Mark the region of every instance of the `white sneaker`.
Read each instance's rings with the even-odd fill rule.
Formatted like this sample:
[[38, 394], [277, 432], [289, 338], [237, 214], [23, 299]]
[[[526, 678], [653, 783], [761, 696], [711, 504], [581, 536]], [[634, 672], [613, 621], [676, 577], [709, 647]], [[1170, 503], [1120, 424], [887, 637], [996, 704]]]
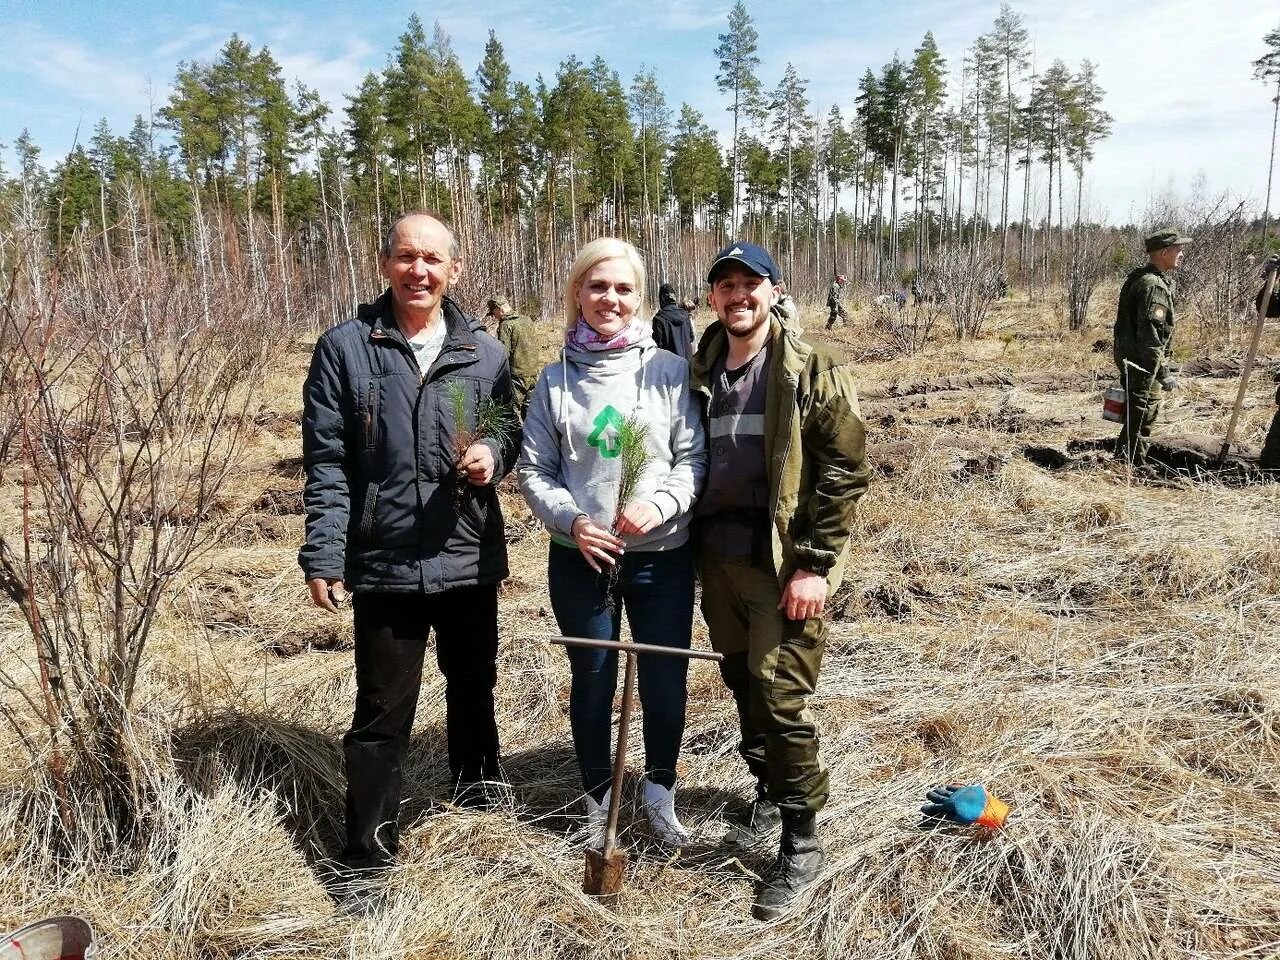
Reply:
[[578, 839], [593, 849], [603, 849], [611, 798], [611, 788], [605, 791], [604, 799], [598, 804], [589, 793], [584, 795], [584, 805], [586, 813], [586, 822], [579, 832]]
[[689, 842], [689, 834], [677, 819], [674, 806], [674, 786], [668, 789], [651, 781], [646, 777], [642, 781], [642, 804], [653, 836], [663, 844], [675, 847], [683, 846]]

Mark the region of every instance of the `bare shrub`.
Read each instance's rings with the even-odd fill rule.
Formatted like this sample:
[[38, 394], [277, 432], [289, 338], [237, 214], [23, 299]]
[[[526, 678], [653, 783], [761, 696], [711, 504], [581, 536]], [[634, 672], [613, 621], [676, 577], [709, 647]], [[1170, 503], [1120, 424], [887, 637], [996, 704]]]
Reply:
[[1088, 307], [1094, 290], [1099, 282], [1115, 271], [1119, 246], [1113, 233], [1099, 227], [1083, 226], [1075, 231], [1070, 259], [1067, 264], [1065, 281], [1067, 300], [1069, 328], [1074, 331], [1083, 330], [1087, 324]]
[[[230, 523], [218, 496], [254, 426], [254, 397], [285, 337], [274, 319], [284, 315], [271, 292], [213, 279], [212, 299], [176, 265], [68, 269], [78, 252], [52, 271], [42, 293], [12, 277], [4, 300], [3, 324], [11, 339], [3, 404], [19, 413], [7, 472], [18, 475], [22, 499], [18, 521], [0, 527], [0, 586], [19, 607], [35, 644], [35, 676], [23, 676], [23, 665], [0, 666], [0, 678], [30, 710], [25, 719], [7, 713], [36, 763], [49, 763], [63, 844], [79, 849], [131, 847], [149, 805], [147, 758], [133, 737], [135, 689], [140, 663], [167, 589], [177, 574]], [[205, 323], [207, 306], [217, 322]]]
[[924, 300], [917, 303], [908, 303], [900, 308], [896, 302], [877, 302], [872, 305], [870, 316], [872, 331], [879, 340], [886, 344], [896, 353], [909, 356], [918, 353], [930, 340], [937, 326], [947, 315], [946, 305], [935, 300]]
[[950, 249], [942, 251], [921, 273], [920, 285], [926, 291], [931, 291], [936, 299], [940, 301], [951, 320], [956, 337], [960, 340], [977, 338], [981, 334], [991, 307], [1001, 288], [1001, 276], [997, 262], [989, 255], [973, 248], [968, 250]]

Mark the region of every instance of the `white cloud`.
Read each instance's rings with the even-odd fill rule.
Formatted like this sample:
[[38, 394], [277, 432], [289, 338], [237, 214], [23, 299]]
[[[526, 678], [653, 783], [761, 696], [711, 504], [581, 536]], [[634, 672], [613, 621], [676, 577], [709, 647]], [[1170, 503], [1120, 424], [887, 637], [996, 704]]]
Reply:
[[104, 53], [77, 40], [54, 35], [37, 26], [19, 23], [0, 33], [0, 62], [4, 63], [8, 72], [27, 75], [41, 84], [69, 95], [73, 100], [115, 109], [123, 106], [130, 110], [142, 109], [146, 106], [148, 82], [146, 66], [137, 60]]

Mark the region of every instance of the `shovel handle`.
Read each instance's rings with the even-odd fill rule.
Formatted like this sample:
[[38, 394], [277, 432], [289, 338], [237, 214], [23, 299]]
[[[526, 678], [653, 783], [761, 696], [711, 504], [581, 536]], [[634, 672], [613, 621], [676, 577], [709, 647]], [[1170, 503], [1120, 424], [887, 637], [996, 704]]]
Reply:
[[1241, 378], [1225, 438], [1218, 456], [1219, 461], [1225, 460], [1232, 445], [1237, 424], [1244, 402], [1249, 381], [1265, 324], [1267, 311], [1277, 280], [1277, 267], [1268, 264], [1267, 275], [1264, 292], [1257, 313], [1256, 321], [1250, 345], [1242, 367]]
[[723, 661], [723, 654], [710, 651], [669, 647], [653, 644], [645, 644], [620, 641], [571, 637], [552, 637], [550, 643], [566, 646], [616, 650], [638, 653], [648, 653], [714, 661]]
[[[611, 783], [611, 798], [604, 840], [604, 856], [607, 861], [614, 853], [619, 813], [621, 806], [621, 791], [626, 762], [626, 756], [635, 678], [636, 662], [634, 652], [628, 651], [626, 657], [621, 708]], [[623, 642], [621, 646], [630, 647], [635, 645]]]

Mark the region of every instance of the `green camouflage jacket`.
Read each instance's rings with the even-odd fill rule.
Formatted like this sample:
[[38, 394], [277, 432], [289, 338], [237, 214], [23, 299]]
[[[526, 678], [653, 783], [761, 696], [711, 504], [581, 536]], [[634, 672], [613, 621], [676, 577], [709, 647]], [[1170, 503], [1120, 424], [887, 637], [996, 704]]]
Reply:
[[[772, 553], [780, 585], [784, 587], [794, 570], [803, 568], [826, 576], [830, 597], [842, 579], [856, 503], [868, 489], [871, 472], [865, 457], [865, 433], [851, 368], [828, 349], [804, 342], [796, 330], [773, 313], [769, 318], [775, 345], [766, 387], [765, 450], [772, 517]], [[719, 320], [705, 330], [691, 365], [691, 388], [709, 400], [713, 368], [727, 349], [727, 334]]]
[[541, 369], [532, 321], [518, 314], [511, 314], [498, 321], [497, 338], [508, 351], [514, 399], [519, 407], [523, 408], [528, 394], [533, 388]]
[[1118, 367], [1124, 372], [1123, 360], [1136, 364], [1159, 380], [1163, 378], [1168, 352], [1172, 341], [1175, 319], [1173, 290], [1169, 280], [1151, 264], [1132, 270], [1121, 289], [1114, 331], [1113, 354]]

